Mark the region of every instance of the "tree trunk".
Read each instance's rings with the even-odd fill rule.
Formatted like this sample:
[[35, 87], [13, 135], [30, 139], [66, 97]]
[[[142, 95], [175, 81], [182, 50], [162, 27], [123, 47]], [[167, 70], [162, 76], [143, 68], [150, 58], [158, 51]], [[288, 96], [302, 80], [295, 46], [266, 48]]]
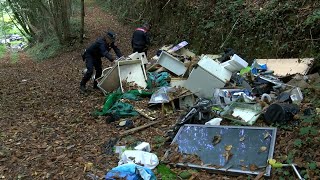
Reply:
[[85, 14], [84, 7], [84, 0], [81, 0], [81, 20], [80, 35], [80, 43], [83, 43], [84, 31], [84, 18]]
[[14, 17], [21, 26], [22, 28], [25, 32], [27, 34], [31, 37], [34, 37], [35, 34], [29, 26], [28, 28], [28, 24], [24, 22], [22, 15], [19, 12], [15, 4], [13, 4], [12, 0], [7, 0], [8, 3], [13, 13]]
[[38, 41], [47, 37], [53, 38], [52, 36], [58, 39], [60, 44], [64, 44], [68, 43], [71, 39], [71, 25], [70, 27], [71, 9], [72, 1], [70, 0], [14, 0], [7, 0], [10, 7], [18, 24], [20, 24], [24, 32], [30, 36], [36, 41]]
[[71, 37], [70, 28], [70, 11], [69, 13], [70, 7], [69, 9], [70, 4], [70, 0], [62, 0], [61, 4], [61, 13], [60, 11], [62, 29], [63, 35], [63, 43], [67, 42], [69, 41]]

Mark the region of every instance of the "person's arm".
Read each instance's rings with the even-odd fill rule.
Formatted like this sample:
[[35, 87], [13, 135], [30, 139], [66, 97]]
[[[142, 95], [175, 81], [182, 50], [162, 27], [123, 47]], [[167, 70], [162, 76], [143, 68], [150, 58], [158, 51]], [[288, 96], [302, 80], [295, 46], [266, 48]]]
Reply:
[[149, 46], [150, 44], [150, 34], [151, 33], [147, 32], [145, 34], [146, 41], [146, 45]]
[[122, 57], [123, 56], [119, 48], [113, 43], [111, 45], [112, 48], [115, 52], [117, 56], [118, 57]]
[[114, 60], [114, 59], [110, 53], [108, 51], [105, 43], [103, 39], [102, 38], [99, 42], [99, 48], [102, 55], [110, 61], [113, 62]]
[[113, 62], [115, 60], [112, 56], [108, 51], [105, 51], [104, 56], [105, 57], [110, 61]]

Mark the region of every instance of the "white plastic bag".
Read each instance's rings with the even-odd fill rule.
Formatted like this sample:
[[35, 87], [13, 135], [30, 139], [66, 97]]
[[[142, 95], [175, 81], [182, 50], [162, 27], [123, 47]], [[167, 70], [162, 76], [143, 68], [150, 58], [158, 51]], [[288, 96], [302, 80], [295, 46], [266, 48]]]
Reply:
[[155, 154], [147, 152], [135, 150], [127, 150], [122, 153], [120, 161], [119, 160], [118, 165], [120, 165], [128, 163], [143, 164], [145, 168], [146, 167], [150, 169], [154, 169], [159, 163], [158, 157]]

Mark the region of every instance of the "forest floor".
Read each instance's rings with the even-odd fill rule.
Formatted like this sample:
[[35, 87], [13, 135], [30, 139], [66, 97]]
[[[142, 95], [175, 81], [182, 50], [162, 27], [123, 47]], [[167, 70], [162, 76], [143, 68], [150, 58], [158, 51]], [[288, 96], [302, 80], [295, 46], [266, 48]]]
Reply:
[[[86, 163], [93, 163], [92, 173], [102, 178], [108, 171], [117, 165], [119, 158], [115, 155], [108, 155], [103, 151], [106, 142], [123, 130], [117, 127], [117, 123], [106, 124], [105, 117], [95, 117], [90, 114], [94, 111], [101, 108], [104, 102], [104, 95], [92, 89], [92, 83], [88, 83], [88, 87], [91, 92], [86, 96], [80, 94], [79, 85], [82, 75], [84, 64], [80, 56], [81, 50], [91, 43], [105, 30], [112, 29], [117, 33], [117, 44], [125, 55], [131, 54], [131, 47], [130, 43], [133, 28], [119, 23], [115, 17], [103, 11], [93, 3], [88, 3], [86, 10], [85, 24], [86, 30], [86, 38], [83, 46], [76, 50], [65, 52], [54, 58], [41, 62], [34, 61], [21, 52], [18, 61], [14, 63], [10, 60], [10, 56], [4, 57], [0, 62], [0, 95], [1, 99], [0, 106], [0, 179], [87, 179], [87, 171], [83, 171]], [[162, 117], [163, 122], [133, 134], [122, 139], [123, 143], [128, 143], [136, 141], [145, 141], [157, 148], [152, 149], [161, 158], [167, 148], [162, 144], [165, 130], [175, 121], [177, 115]], [[277, 138], [277, 146], [274, 153], [278, 157], [288, 154], [288, 149], [296, 135], [294, 131], [279, 130]], [[195, 174], [197, 179], [247, 179], [247, 175], [235, 176], [220, 175], [199, 171]], [[137, 127], [149, 121], [143, 117], [133, 118]], [[319, 150], [315, 150], [315, 154], [307, 156], [319, 162]], [[140, 107], [147, 107], [147, 99], [139, 103]], [[300, 155], [296, 161], [303, 161], [306, 155]], [[102, 66], [106, 67], [111, 64], [105, 60]], [[178, 174], [182, 170], [173, 168]], [[149, 54], [155, 54], [154, 48]]]

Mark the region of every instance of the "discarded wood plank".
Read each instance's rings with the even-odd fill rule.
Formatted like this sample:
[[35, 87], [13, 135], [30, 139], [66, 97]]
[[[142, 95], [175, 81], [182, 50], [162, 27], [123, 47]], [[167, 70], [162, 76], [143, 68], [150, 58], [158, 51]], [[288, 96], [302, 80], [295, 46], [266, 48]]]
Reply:
[[189, 90], [186, 89], [184, 90], [177, 96], [178, 98], [189, 91]]
[[137, 112], [146, 118], [152, 121], [153, 121], [157, 118], [152, 117], [145, 113], [140, 109], [135, 109]]
[[125, 131], [119, 134], [122, 136], [128, 135], [129, 134], [143, 129], [151, 126], [160, 122], [162, 121], [160, 120], [156, 121], [140, 126], [132, 129], [130, 129]]

